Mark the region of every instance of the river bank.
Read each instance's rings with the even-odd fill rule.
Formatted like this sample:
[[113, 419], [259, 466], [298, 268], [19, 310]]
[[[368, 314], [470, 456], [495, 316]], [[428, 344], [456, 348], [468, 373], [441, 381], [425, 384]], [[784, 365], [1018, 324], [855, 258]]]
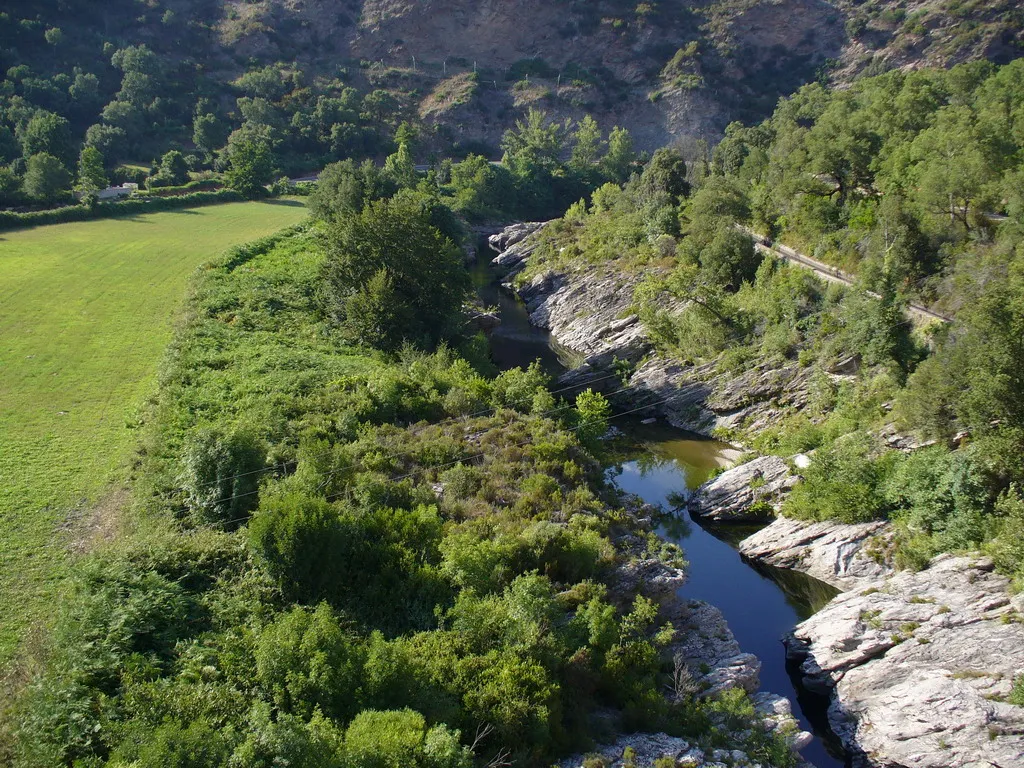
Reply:
[[[809, 573], [847, 591], [834, 598], [826, 592], [817, 613], [788, 617], [789, 666], [783, 664], [798, 701], [824, 734], [834, 733], [849, 755], [848, 766], [927, 766], [1012, 765], [1024, 763], [1020, 708], [1006, 702], [1024, 652], [1020, 598], [1010, 594], [1005, 579], [990, 577], [991, 563], [968, 561], [950, 566], [942, 556], [919, 574], [892, 573], [884, 526], [868, 526], [871, 530], [831, 523], [815, 526], [779, 518], [743, 544], [751, 529], [727, 537], [747, 554], [746, 567], [769, 575], [794, 600], [812, 602], [803, 581]], [[728, 433], [756, 434], [807, 406], [814, 368], [793, 362], [751, 363], [739, 369], [722, 369], [715, 363], [688, 365], [657, 357], [632, 309], [632, 295], [644, 271], [606, 262], [524, 273], [531, 279], [505, 284], [524, 299], [523, 311], [532, 324], [548, 330], [555, 342], [577, 353], [577, 366], [560, 377], [562, 387], [603, 389], [621, 409], [644, 408], [643, 416], [660, 417], [672, 426], [705, 435]], [[753, 476], [732, 486], [741, 496], [727, 513], [732, 522], [770, 519], [787, 492], [788, 468], [770, 483], [761, 470], [738, 469]], [[947, 610], [915, 619], [932, 592], [963, 581], [962, 592], [984, 577], [986, 596], [981, 607], [936, 599]], [[534, 244], [520, 227], [495, 263], [514, 274], [526, 270]], [[972, 666], [969, 647], [994, 640], [1005, 661]], [[740, 638], [744, 611], [762, 600], [743, 593], [735, 621], [723, 607], [723, 613]], [[925, 625], [941, 642], [914, 635], [913, 623]], [[623, 367], [633, 368], [624, 385], [607, 374]], [[704, 567], [697, 559], [691, 565], [691, 582], [697, 582]], [[645, 456], [639, 474], [645, 481], [655, 463]], [[883, 608], [858, 606], [858, 601], [889, 600]], [[822, 750], [821, 765], [842, 765]], [[733, 577], [726, 573], [713, 576], [715, 587]], [[893, 449], [910, 450], [921, 446], [896, 442]], [[767, 658], [778, 652], [777, 635], [774, 649], [760, 651]], [[689, 552], [699, 552], [693, 540], [683, 544]], [[829, 371], [829, 375], [850, 377], [846, 370]], [[532, 233], [543, 232], [543, 225], [531, 225]], [[928, 682], [918, 691], [915, 678]], [[722, 607], [722, 594], [711, 598]], [[678, 488], [670, 503], [679, 503]]]
[[[828, 586], [797, 574], [804, 583], [787, 591], [743, 560], [732, 546], [691, 522], [664, 517], [656, 525], [660, 537], [683, 547], [689, 564], [686, 580], [668, 595], [675, 601], [666, 611], [686, 639], [680, 650], [701, 673], [699, 682], [709, 691], [737, 685], [756, 695], [764, 712], [796, 726], [802, 756], [821, 768], [840, 768], [844, 762], [830, 753], [821, 739], [827, 737], [825, 702], [797, 689], [787, 669], [781, 637], [819, 606], [806, 601], [806, 595], [831, 595]], [[741, 453], [732, 446], [683, 432], [665, 423], [654, 425], [636, 419], [617, 422], [619, 460], [608, 467], [609, 478], [622, 490], [664, 511], [685, 498], [709, 476], [737, 459]], [[563, 376], [560, 389], [571, 375], [563, 365], [575, 359], [550, 347], [549, 334], [532, 320], [529, 304], [518, 301], [514, 293], [501, 287], [483, 249], [473, 268], [474, 283], [484, 304], [497, 308], [503, 322], [491, 334], [492, 357], [499, 366], [524, 365], [538, 358], [549, 373]], [[608, 338], [607, 333], [588, 348], [598, 354]], [[616, 390], [612, 381], [605, 391]]]

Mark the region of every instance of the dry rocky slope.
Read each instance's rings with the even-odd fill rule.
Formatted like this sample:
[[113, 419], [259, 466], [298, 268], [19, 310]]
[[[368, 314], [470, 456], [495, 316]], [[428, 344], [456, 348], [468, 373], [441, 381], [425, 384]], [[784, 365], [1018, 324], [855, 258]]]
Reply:
[[[779, 98], [816, 79], [823, 65], [835, 64], [834, 80], [845, 83], [859, 74], [926, 65], [946, 66], [975, 57], [1003, 61], [1020, 56], [1024, 18], [1016, 0], [985, 0], [968, 4], [954, 0], [655, 0], [639, 3], [634, 0], [486, 0], [221, 0], [221, 19], [215, 23], [229, 62], [253, 58], [259, 61], [288, 60], [298, 48], [301, 63], [315, 71], [336, 71], [340, 62], [349, 65], [349, 76], [418, 100], [420, 116], [439, 126], [447, 139], [481, 140], [495, 147], [501, 133], [530, 105], [559, 116], [576, 117], [592, 112], [604, 125], [620, 124], [632, 130], [642, 148], [652, 149], [683, 137], [715, 139], [732, 119], [754, 120], [770, 113]], [[177, 0], [181, 14], [200, 0]], [[476, 82], [464, 79], [476, 70]]]
[[[800, 570], [846, 591], [794, 631], [787, 648], [809, 686], [830, 695], [829, 722], [859, 766], [938, 768], [1024, 766], [1024, 709], [1005, 703], [1015, 676], [1024, 673], [1024, 597], [1010, 595], [1007, 582], [984, 559], [941, 556], [922, 572], [894, 572], [885, 557], [890, 533], [886, 524], [845, 525], [831, 522], [811, 523], [779, 518], [740, 545], [744, 555], [775, 566]], [[640, 321], [629, 314], [635, 278], [607, 264], [539, 273], [520, 289], [534, 323], [548, 329], [556, 342], [573, 350], [584, 362], [563, 378], [577, 385], [621, 386], [602, 379], [614, 358], [645, 361], [630, 378], [626, 398], [632, 407], [644, 402], [677, 427], [705, 433], [716, 426], [739, 426], [755, 430], [777, 421], [785, 408], [806, 402], [808, 372], [795, 366], [757, 367], [741, 374], [718, 374], [712, 366], [680, 366], [653, 355]], [[738, 521], [776, 507], [794, 479], [788, 463], [770, 456], [735, 468], [704, 485], [693, 498], [694, 513], [711, 520]], [[494, 261], [512, 275], [526, 268], [544, 229], [543, 223], [514, 226], [491, 238], [500, 255]], [[622, 742], [601, 749], [609, 759], [621, 761]]]

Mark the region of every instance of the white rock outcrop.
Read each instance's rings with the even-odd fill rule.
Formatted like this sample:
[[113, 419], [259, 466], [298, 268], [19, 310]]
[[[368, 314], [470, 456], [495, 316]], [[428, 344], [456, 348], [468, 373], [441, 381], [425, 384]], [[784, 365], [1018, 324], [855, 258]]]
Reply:
[[788, 492], [798, 480], [790, 471], [785, 462], [776, 456], [763, 456], [727, 470], [699, 487], [688, 502], [688, 510], [693, 517], [714, 522], [752, 522], [771, 518]]
[[745, 539], [738, 546], [739, 552], [750, 559], [775, 567], [800, 571], [843, 590], [862, 588], [891, 574], [893, 569], [887, 559], [891, 530], [887, 522], [875, 522], [850, 525], [830, 521], [810, 522], [778, 517], [769, 525]]
[[1009, 594], [1007, 578], [995, 573], [990, 560], [941, 555], [922, 572], [900, 572], [868, 589], [844, 593], [795, 629], [786, 642], [790, 658], [800, 661], [800, 671], [808, 688], [833, 694], [828, 716], [832, 729], [858, 759], [854, 764], [919, 768], [955, 768], [1024, 765], [1024, 709], [1007, 702], [1015, 677], [1024, 673], [1024, 596]]

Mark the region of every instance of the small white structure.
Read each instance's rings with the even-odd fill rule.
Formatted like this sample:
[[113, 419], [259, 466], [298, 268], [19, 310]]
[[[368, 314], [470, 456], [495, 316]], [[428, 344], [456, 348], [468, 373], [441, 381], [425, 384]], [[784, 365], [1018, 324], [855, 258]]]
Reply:
[[128, 182], [120, 186], [111, 186], [99, 191], [97, 194], [98, 200], [103, 201], [115, 200], [123, 197], [127, 197], [135, 193], [138, 189], [138, 183]]

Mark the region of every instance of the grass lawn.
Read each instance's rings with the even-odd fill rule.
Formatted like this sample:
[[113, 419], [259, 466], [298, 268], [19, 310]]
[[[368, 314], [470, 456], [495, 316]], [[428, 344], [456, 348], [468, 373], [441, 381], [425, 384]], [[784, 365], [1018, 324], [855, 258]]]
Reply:
[[299, 201], [280, 201], [227, 204], [116, 219], [47, 226], [0, 235], [0, 665], [10, 659], [27, 625], [46, 614], [47, 598], [53, 595], [80, 520], [88, 519], [123, 469], [138, 437], [128, 426], [134, 409], [155, 387], [155, 372], [171, 333], [192, 270], [232, 245], [261, 237], [305, 219], [306, 211]]

